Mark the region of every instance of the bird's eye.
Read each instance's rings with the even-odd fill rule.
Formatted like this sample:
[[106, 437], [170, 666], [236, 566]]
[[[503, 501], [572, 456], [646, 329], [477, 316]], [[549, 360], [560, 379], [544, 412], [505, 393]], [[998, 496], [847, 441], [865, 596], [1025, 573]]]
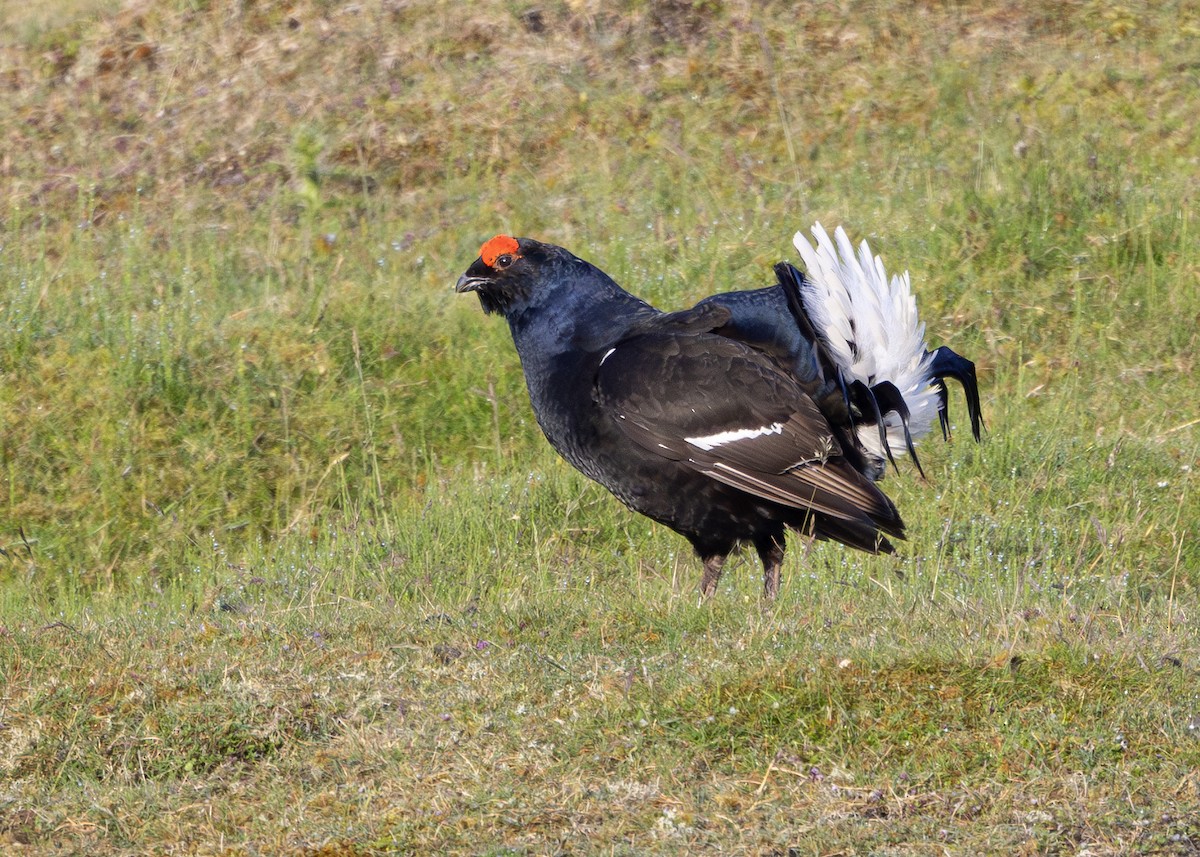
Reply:
[[497, 268], [506, 268], [512, 263], [513, 259], [510, 254], [502, 254], [496, 258], [494, 265]]

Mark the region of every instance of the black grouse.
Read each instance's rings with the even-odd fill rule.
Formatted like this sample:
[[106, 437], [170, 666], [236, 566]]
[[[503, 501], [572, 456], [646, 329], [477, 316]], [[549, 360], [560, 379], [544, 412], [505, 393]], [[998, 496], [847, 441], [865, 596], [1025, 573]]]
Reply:
[[927, 353], [906, 274], [890, 281], [864, 241], [857, 259], [842, 229], [836, 231], [841, 257], [819, 224], [815, 225], [816, 249], [798, 232], [795, 241], [810, 272], [807, 277], [787, 262], [776, 265], [777, 284], [767, 288], [713, 295], [687, 311], [665, 313], [625, 291], [604, 272], [558, 246], [501, 235], [488, 240], [455, 289], [476, 292], [485, 312], [502, 314], [509, 323], [537, 420], [549, 442], [565, 459], [633, 509], [675, 530], [691, 542], [704, 565], [701, 589], [706, 597], [715, 591], [726, 557], [742, 543], [753, 543], [763, 563], [765, 596], [777, 595], [787, 528], [870, 552], [893, 552], [886, 535], [904, 538], [904, 525], [894, 504], [875, 485], [893, 455], [907, 452], [917, 461], [912, 439], [929, 430], [936, 416], [947, 433], [945, 376], [962, 382], [976, 440], [982, 424], [973, 364], [944, 347]]

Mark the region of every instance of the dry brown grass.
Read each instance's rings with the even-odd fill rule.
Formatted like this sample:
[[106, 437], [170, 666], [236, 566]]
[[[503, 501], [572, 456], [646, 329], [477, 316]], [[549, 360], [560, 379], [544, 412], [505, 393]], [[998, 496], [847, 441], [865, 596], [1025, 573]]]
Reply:
[[[623, 8], [585, 3], [531, 7], [521, 15], [500, 4], [370, 2], [132, 3], [94, 23], [82, 10], [67, 10], [82, 21], [6, 47], [3, 58], [9, 106], [22, 121], [10, 124], [4, 164], [10, 205], [103, 218], [108, 214], [185, 199], [202, 219], [229, 205], [255, 207], [312, 166], [343, 195], [386, 193], [400, 204], [430, 205], [449, 177], [469, 174], [482, 180], [535, 175], [552, 188], [586, 162], [607, 172], [628, 156], [613, 146], [664, 150], [676, 158], [714, 158], [754, 182], [754, 165], [739, 163], [738, 149], [790, 164], [804, 180], [820, 182], [805, 166], [820, 149], [823, 172], [845, 169], [857, 153], [848, 142], [897, 131], [954, 138], [942, 84], [912, 58], [940, 54], [970, 69], [987, 56], [1007, 77], [972, 81], [987, 98], [1021, 86], [1026, 102], [1018, 115], [993, 117], [1014, 127], [1022, 146], [1039, 145], [1041, 109], [1064, 97], [1089, 110], [1085, 87], [1106, 98], [1130, 99], [1142, 87], [1152, 86], [1162, 146], [1178, 150], [1191, 142], [1188, 99], [1154, 52], [1140, 52], [1116, 75], [1093, 75], [1089, 55], [1123, 38], [1163, 39], [1172, 16], [1143, 16], [1090, 3], [913, 7], [911, 21], [873, 12], [869, 4], [843, 11], [817, 6], [799, 19], [784, 9], [746, 4], [651, 3]], [[704, 130], [723, 153], [691, 153], [680, 106], [692, 99], [710, 100], [723, 108], [704, 116]], [[1148, 129], [1133, 124], [1111, 128], [1112, 144], [1127, 145]], [[1045, 54], [1071, 44], [1081, 49], [1074, 69]], [[318, 140], [318, 163], [305, 165], [298, 138]], [[1178, 38], [1185, 39], [1197, 24], [1180, 9]]]

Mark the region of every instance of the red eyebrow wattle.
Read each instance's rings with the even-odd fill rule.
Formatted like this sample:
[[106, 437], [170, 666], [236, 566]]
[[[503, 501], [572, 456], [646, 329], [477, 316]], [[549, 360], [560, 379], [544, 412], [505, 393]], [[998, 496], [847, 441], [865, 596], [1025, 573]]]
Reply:
[[497, 235], [483, 244], [480, 250], [480, 256], [483, 262], [489, 267], [493, 266], [499, 256], [507, 254], [517, 254], [520, 246], [515, 239], [506, 235]]

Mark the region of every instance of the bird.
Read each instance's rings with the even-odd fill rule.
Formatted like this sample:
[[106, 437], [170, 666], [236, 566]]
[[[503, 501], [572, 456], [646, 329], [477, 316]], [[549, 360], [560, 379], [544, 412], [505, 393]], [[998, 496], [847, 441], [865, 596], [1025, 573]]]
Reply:
[[905, 539], [905, 526], [896, 506], [876, 485], [899, 454], [910, 456], [923, 477], [914, 444], [937, 420], [949, 438], [947, 377], [962, 383], [974, 437], [978, 442], [983, 424], [974, 364], [944, 346], [928, 352], [907, 273], [891, 279], [864, 240], [856, 253], [841, 226], [831, 238], [818, 222], [812, 228], [815, 246], [799, 231], [793, 239], [808, 274], [786, 261], [775, 265], [773, 286], [713, 294], [688, 309], [666, 312], [629, 293], [598, 267], [554, 244], [502, 234], [487, 240], [454, 289], [476, 294], [485, 314], [500, 314], [508, 323], [538, 425], [553, 448], [575, 468], [610, 491], [629, 508], [677, 532], [690, 542], [703, 567], [700, 592], [705, 600], [715, 594], [727, 557], [743, 545], [753, 545], [763, 566], [763, 594], [769, 601], [778, 596], [787, 530], [876, 554], [895, 552], [889, 537]]

